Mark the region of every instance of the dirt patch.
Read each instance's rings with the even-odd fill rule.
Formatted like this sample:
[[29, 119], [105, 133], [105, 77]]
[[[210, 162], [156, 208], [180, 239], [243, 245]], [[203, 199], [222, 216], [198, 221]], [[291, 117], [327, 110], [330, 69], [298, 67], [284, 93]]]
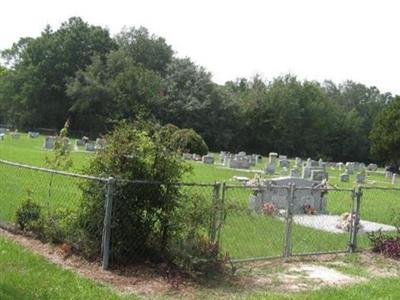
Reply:
[[298, 272], [303, 275], [307, 278], [313, 281], [327, 285], [341, 285], [361, 282], [363, 279], [359, 277], [352, 277], [348, 275], [342, 273], [334, 269], [319, 265], [309, 265], [305, 264], [305, 265], [296, 266], [289, 269], [289, 272]]

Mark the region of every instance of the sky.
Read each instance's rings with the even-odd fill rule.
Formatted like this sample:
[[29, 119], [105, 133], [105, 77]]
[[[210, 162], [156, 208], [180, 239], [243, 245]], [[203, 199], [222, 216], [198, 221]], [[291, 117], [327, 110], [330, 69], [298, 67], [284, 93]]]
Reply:
[[148, 0], [144, 1], [128, 0], [50, 0], [39, 0], [31, 1], [14, 0], [0, 2], [0, 49], [8, 48], [21, 37], [37, 37], [48, 23], [54, 30], [70, 17], [79, 16], [91, 24], [107, 27], [113, 35], [119, 32], [123, 27], [140, 26], [147, 27], [150, 32], [165, 38], [175, 51], [178, 57], [190, 57], [195, 63], [205, 67], [212, 74], [214, 82], [221, 83], [241, 77], [249, 78], [259, 73], [265, 80], [290, 73], [302, 80], [315, 80], [322, 81], [326, 79], [339, 83], [345, 80], [351, 80], [378, 87], [382, 91], [400, 95], [400, 26], [399, 17], [400, 1], [382, 0], [378, 1], [338, 0], [249, 0], [245, 1], [211, 0], [194, 1], [186, 0]]

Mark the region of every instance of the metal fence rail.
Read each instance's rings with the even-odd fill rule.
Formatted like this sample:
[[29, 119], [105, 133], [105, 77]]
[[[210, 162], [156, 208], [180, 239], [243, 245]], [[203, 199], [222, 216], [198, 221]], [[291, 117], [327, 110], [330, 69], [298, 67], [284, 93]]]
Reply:
[[[222, 183], [168, 183], [89, 176], [85, 175], [53, 170], [0, 160], [0, 222], [18, 223], [17, 213], [27, 198], [42, 204], [42, 212], [49, 216], [50, 224], [41, 224], [55, 242], [63, 242], [62, 226], [71, 225], [79, 223], [86, 231], [69, 232], [69, 236], [76, 245], [82, 247], [81, 242], [88, 234], [98, 237], [99, 243], [93, 256], [101, 257], [103, 268], [108, 268], [111, 263], [118, 262], [121, 255], [131, 257], [153, 250], [144, 247], [144, 241], [133, 235], [125, 234], [135, 232], [135, 228], [129, 228], [130, 224], [121, 222], [121, 218], [135, 220], [135, 202], [123, 203], [122, 191], [128, 191], [134, 198], [144, 202], [159, 201], [174, 192], [184, 215], [180, 218], [185, 218], [187, 227], [203, 226], [209, 240], [218, 245], [220, 253], [234, 262], [261, 260], [278, 257], [313, 255], [332, 253], [352, 252], [370, 247], [366, 232], [366, 226], [372, 226], [376, 229], [382, 226], [388, 230], [394, 230], [400, 223], [400, 188], [367, 187], [361, 186], [350, 189], [315, 188], [296, 186], [292, 184], [285, 186], [239, 186]], [[100, 201], [90, 208], [98, 214], [98, 221], [94, 226], [81, 219], [74, 219], [74, 212], [81, 209], [93, 187], [100, 191]], [[174, 234], [174, 212], [170, 215], [160, 216], [164, 223], [150, 224], [159, 228], [159, 236], [142, 237], [158, 251], [163, 251], [163, 238], [167, 234]], [[60, 223], [57, 218], [63, 213], [72, 216], [66, 221], [70, 224]], [[182, 236], [181, 243], [186, 247], [190, 247], [187, 236]], [[195, 223], [206, 215], [206, 224]], [[163, 208], [164, 213], [169, 211]]]

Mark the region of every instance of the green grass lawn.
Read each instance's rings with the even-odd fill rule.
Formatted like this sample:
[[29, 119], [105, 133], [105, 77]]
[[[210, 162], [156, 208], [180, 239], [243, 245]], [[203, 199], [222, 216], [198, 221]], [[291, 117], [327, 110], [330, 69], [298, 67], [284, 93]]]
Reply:
[[[0, 299], [4, 300], [45, 299], [127, 299], [120, 296], [109, 288], [96, 283], [73, 272], [65, 270], [53, 264], [48, 262], [42, 257], [35, 255], [12, 242], [0, 237]], [[132, 296], [128, 299], [138, 299]]]
[[397, 278], [385, 278], [373, 279], [365, 283], [364, 283], [337, 288], [323, 288], [319, 290], [306, 292], [281, 294], [259, 293], [250, 294], [246, 299], [257, 300], [282, 300], [286, 299], [295, 300], [314, 300], [312, 299], [318, 300], [322, 299], [327, 300], [361, 299], [363, 300], [390, 299], [400, 299], [400, 279], [396, 277]]
[[[85, 278], [72, 271], [66, 270], [25, 249], [6, 238], [0, 237], [0, 299], [4, 300], [63, 299], [138, 299], [143, 298], [132, 295], [121, 295], [108, 287], [94, 282], [90, 279]], [[248, 291], [248, 290], [232, 292], [230, 299], [242, 299], [269, 300], [292, 299], [296, 300], [311, 299], [335, 299], [339, 300], [346, 299], [400, 299], [400, 278], [396, 277], [389, 278], [371, 278], [366, 282], [348, 286], [325, 288], [313, 291], [282, 293], [270, 293], [267, 285], [264, 291]], [[201, 288], [193, 294], [205, 299], [218, 299], [219, 291], [208, 287], [205, 291]], [[347, 269], [347, 273], [354, 275], [359, 275], [360, 267], [355, 265]], [[159, 299], [174, 299], [171, 296], [167, 297], [160, 296]]]
[[[221, 235], [221, 243], [223, 251], [227, 253], [233, 258], [242, 258], [272, 256], [282, 255], [284, 230], [284, 223], [281, 219], [248, 213], [247, 202], [252, 189], [238, 189], [227, 190], [225, 203], [227, 208], [227, 215]], [[25, 169], [12, 167], [0, 163], [0, 220], [14, 222], [16, 210], [22, 201], [30, 194], [34, 200], [50, 207], [75, 208], [82, 195], [79, 186], [83, 179], [73, 178]], [[292, 245], [294, 253], [322, 251], [343, 250], [347, 249], [349, 233], [330, 233], [294, 224]], [[45, 157], [52, 153], [43, 149], [44, 136], [34, 139], [28, 138], [26, 134], [21, 134], [20, 139], [14, 140], [8, 135], [5, 140], [0, 142], [0, 159], [38, 166], [45, 166]], [[380, 222], [387, 224], [393, 224], [393, 214], [400, 211], [400, 191], [388, 191], [366, 190], [362, 202], [361, 217], [368, 220]], [[224, 182], [230, 185], [240, 185], [232, 176], [244, 176], [252, 178], [255, 173], [225, 168], [218, 164], [208, 165], [196, 162], [189, 162], [193, 167], [193, 172], [186, 176], [185, 181], [205, 183]], [[340, 191], [331, 191], [328, 195], [328, 211], [333, 214], [341, 214], [351, 209], [352, 200], [350, 192]], [[84, 168], [95, 154], [82, 151], [73, 151], [72, 156], [74, 162], [72, 171], [82, 173]], [[366, 185], [392, 187], [389, 179], [385, 178], [382, 172], [369, 172], [367, 178]], [[340, 183], [339, 178], [340, 170], [329, 170], [331, 184], [339, 188], [353, 188], [354, 174], [349, 183]], [[211, 199], [212, 187], [196, 187], [190, 189]], [[359, 246], [364, 247], [369, 244], [364, 234], [359, 236]], [[266, 160], [256, 165], [252, 170], [262, 170]], [[219, 155], [215, 154], [216, 161], [219, 162]], [[282, 171], [278, 168], [277, 173]]]
[[[0, 272], [6, 276], [0, 276], [0, 299], [82, 299], [116, 299], [119, 297], [106, 288], [71, 273], [60, 269], [0, 238]], [[227, 191], [225, 202], [227, 209], [226, 219], [221, 235], [221, 249], [234, 259], [282, 255], [284, 231], [284, 223], [280, 218], [248, 213], [247, 201], [252, 189], [237, 189]], [[83, 179], [48, 174], [32, 170], [15, 168], [0, 163], [0, 220], [14, 222], [15, 212], [21, 202], [30, 195], [36, 200], [50, 207], [74, 208], [81, 197], [79, 186]], [[349, 237], [348, 233], [334, 234], [294, 224], [293, 229], [292, 249], [293, 253], [320, 251], [346, 250]], [[365, 190], [362, 201], [361, 218], [393, 225], [393, 215], [400, 211], [400, 191]], [[44, 138], [30, 139], [24, 134], [19, 140], [14, 140], [7, 136], [5, 140], [0, 142], [0, 159], [38, 166], [45, 166], [45, 155], [51, 155], [51, 151], [43, 150], [42, 145]], [[190, 162], [193, 166], [193, 172], [187, 175], [184, 181], [206, 183], [225, 182], [231, 185], [240, 185], [231, 177], [236, 176], [253, 177], [255, 173], [224, 168], [219, 165], [207, 165], [195, 162]], [[308, 293], [290, 294], [289, 296], [256, 294], [251, 297], [255, 299], [318, 299], [322, 297], [328, 299], [343, 299], [362, 292], [363, 284], [346, 289], [329, 289]], [[340, 214], [351, 209], [351, 192], [331, 191], [328, 195], [328, 211], [333, 214]], [[400, 279], [377, 279], [372, 281], [376, 287], [371, 294], [365, 294], [365, 299], [371, 299], [371, 295], [391, 297], [398, 294], [382, 290], [391, 285], [400, 287]], [[94, 153], [72, 152], [74, 164], [72, 171], [82, 173]], [[366, 185], [373, 186], [394, 187], [381, 171], [368, 173]], [[331, 184], [339, 188], [353, 188], [354, 175], [349, 183], [339, 183], [340, 170], [329, 170]], [[196, 191], [211, 199], [212, 187], [195, 187]], [[358, 242], [361, 247], [369, 246], [365, 235], [360, 235]], [[266, 160], [251, 169], [261, 170]]]

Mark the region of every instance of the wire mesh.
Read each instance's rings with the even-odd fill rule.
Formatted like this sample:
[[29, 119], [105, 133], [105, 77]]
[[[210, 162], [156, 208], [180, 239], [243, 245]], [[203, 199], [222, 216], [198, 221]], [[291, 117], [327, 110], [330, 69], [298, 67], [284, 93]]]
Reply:
[[370, 244], [367, 235], [367, 233], [375, 232], [380, 230], [386, 233], [391, 234], [396, 232], [396, 227], [400, 225], [400, 189], [392, 188], [362, 188], [362, 196], [360, 206], [360, 217], [361, 221], [359, 233], [357, 239], [357, 244], [360, 249], [370, 248]]
[[293, 255], [344, 251], [348, 249], [350, 235], [353, 200], [353, 192], [346, 190], [306, 189], [296, 188], [293, 201], [301, 203], [301, 207], [293, 212], [293, 220], [291, 242], [292, 247], [291, 252]]
[[90, 205], [82, 199], [88, 191], [88, 187], [96, 185], [103, 195], [105, 188], [105, 182], [87, 178], [83, 176], [69, 176], [33, 167], [24, 167], [0, 163], [0, 221], [4, 223], [15, 224], [16, 228], [30, 231], [43, 240], [59, 243], [67, 242], [78, 251], [90, 257], [100, 257], [100, 244], [90, 247], [90, 253], [87, 244], [88, 236], [97, 236], [101, 238], [104, 213], [104, 196], [96, 203], [91, 204], [91, 209], [97, 213], [99, 219], [97, 225], [86, 218], [85, 215]]
[[[260, 259], [287, 255], [298, 255], [348, 251], [351, 238], [351, 221], [354, 217], [355, 190], [345, 189], [318, 189], [269, 185], [265, 186], [228, 186], [224, 184], [168, 183], [118, 180], [113, 180], [110, 249], [112, 263], [124, 263], [138, 260], [143, 261], [172, 253], [189, 263], [194, 253], [197, 258], [206, 256], [216, 250], [234, 261]], [[21, 229], [36, 231], [40, 238], [57, 242], [67, 242], [89, 258], [101, 258], [105, 216], [105, 204], [107, 197], [107, 179], [42, 169], [0, 161], [0, 222], [15, 224]], [[357, 230], [356, 242], [359, 249], [370, 248], [367, 233], [379, 230], [394, 232], [400, 223], [400, 189], [392, 188], [363, 187], [359, 214], [361, 221]], [[38, 204], [41, 218], [37, 217], [35, 207], [26, 203]]]
[[113, 192], [113, 209], [111, 225], [111, 263], [120, 264], [135, 261], [143, 261], [162, 258], [167, 258], [169, 254], [179, 252], [181, 257], [192, 255], [196, 251], [195, 247], [204, 241], [204, 246], [215, 247], [217, 242], [220, 212], [218, 204], [220, 200], [220, 185], [203, 185], [172, 183], [167, 184], [155, 182], [137, 182], [116, 180]]
[[242, 260], [255, 258], [274, 257], [282, 255], [284, 240], [284, 232], [285, 226], [283, 208], [287, 206], [288, 188], [281, 188], [267, 189], [264, 187], [236, 187], [232, 186], [226, 188], [224, 201], [225, 217], [220, 242], [222, 250], [233, 260]]

